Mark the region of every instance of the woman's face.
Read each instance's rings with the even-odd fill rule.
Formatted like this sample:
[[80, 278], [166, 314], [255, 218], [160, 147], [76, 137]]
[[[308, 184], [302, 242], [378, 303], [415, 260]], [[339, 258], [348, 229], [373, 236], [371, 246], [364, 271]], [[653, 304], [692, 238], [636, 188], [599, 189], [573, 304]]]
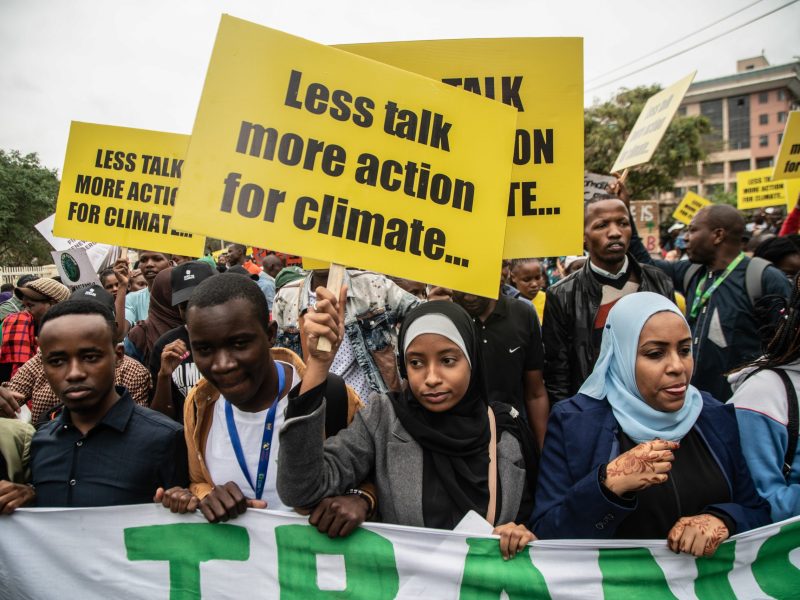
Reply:
[[691, 348], [691, 334], [684, 320], [677, 314], [670, 312], [661, 312], [654, 315], [647, 321], [640, 334], [635, 369], [636, 381], [640, 394], [649, 406], [661, 412], [675, 412], [682, 408], [693, 370], [693, 360]]
[[461, 400], [468, 389], [471, 371], [469, 363], [460, 348], [446, 337], [430, 333], [420, 335], [413, 340], [406, 351], [405, 358], [409, 385], [414, 396], [424, 408], [432, 412], [444, 412], [454, 407]]

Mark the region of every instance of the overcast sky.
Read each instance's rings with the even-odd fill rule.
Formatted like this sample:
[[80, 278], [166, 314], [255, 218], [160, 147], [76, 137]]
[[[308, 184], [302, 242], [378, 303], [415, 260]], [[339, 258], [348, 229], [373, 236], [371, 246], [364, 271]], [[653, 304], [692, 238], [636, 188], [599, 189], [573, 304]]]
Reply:
[[[697, 68], [697, 81], [732, 74], [736, 60], [764, 53], [771, 64], [787, 63], [800, 54], [800, 1], [746, 27], [664, 63], [594, 90], [590, 88], [709, 38], [790, 2], [785, 0], [687, 0], [544, 1], [536, 0], [406, 0], [387, 2], [379, 0], [228, 0], [0, 0], [0, 149], [39, 153], [44, 165], [61, 170], [71, 120], [76, 120], [190, 134], [220, 15], [226, 13], [325, 44], [382, 41], [485, 37], [540, 37], [573, 36], [584, 37], [586, 104], [608, 99], [617, 88], [656, 83], [668, 85]], [[676, 40], [753, 3], [749, 8], [713, 27], [675, 45]], [[649, 58], [599, 79], [594, 78], [665, 45], [671, 46]], [[548, 60], [544, 55], [530, 60]]]

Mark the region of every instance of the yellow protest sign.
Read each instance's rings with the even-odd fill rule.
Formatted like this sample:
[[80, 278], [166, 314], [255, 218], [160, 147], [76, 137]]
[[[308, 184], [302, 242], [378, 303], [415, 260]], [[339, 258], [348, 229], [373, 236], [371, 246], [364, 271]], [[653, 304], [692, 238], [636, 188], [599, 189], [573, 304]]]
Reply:
[[791, 111], [789, 115], [783, 134], [780, 148], [775, 161], [774, 169], [772, 175], [772, 180], [780, 180], [800, 178], [800, 111]]
[[648, 162], [652, 157], [656, 149], [696, 74], [695, 71], [648, 99], [639, 116], [611, 170], [612, 173], [634, 166]]
[[399, 69], [228, 16], [223, 16], [213, 51], [187, 155], [180, 196], [193, 199], [190, 204], [177, 203], [175, 220], [181, 227], [302, 256], [324, 256], [337, 263], [425, 281], [494, 298], [498, 293], [516, 115], [512, 108]]
[[583, 207], [580, 184], [583, 167], [583, 47], [581, 38], [508, 38], [423, 41], [343, 45], [339, 48], [436, 79], [470, 93], [484, 96], [512, 106], [518, 111], [511, 183], [508, 193], [508, 217], [503, 257], [508, 258], [581, 254], [583, 246]]
[[54, 234], [61, 237], [197, 257], [203, 255], [205, 238], [175, 230], [171, 221], [177, 192], [181, 179], [183, 160], [189, 140], [187, 135], [79, 122], [72, 122], [55, 214]]
[[675, 209], [672, 216], [676, 221], [689, 225], [695, 214], [702, 208], [713, 203], [693, 192], [689, 191]]
[[737, 208], [744, 210], [787, 204], [787, 195], [783, 181], [773, 181], [771, 177], [773, 168], [765, 168], [756, 170], [737, 173]]
[[308, 257], [302, 257], [302, 266], [303, 270], [309, 271], [314, 270], [326, 270], [330, 268], [330, 261], [325, 261], [312, 258]]

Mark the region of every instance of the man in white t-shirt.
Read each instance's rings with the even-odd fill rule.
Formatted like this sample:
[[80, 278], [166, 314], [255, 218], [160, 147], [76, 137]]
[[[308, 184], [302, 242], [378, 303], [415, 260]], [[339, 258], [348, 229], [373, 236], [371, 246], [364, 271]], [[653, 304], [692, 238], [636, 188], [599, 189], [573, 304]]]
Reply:
[[[286, 349], [271, 349], [276, 333], [276, 324], [269, 321], [266, 300], [253, 281], [234, 274], [224, 274], [206, 279], [194, 289], [186, 311], [186, 323], [195, 364], [204, 378], [187, 396], [184, 407], [184, 423], [190, 471], [190, 487], [159, 490], [155, 499], [177, 513], [199, 509], [210, 522], [225, 521], [242, 513], [249, 507], [291, 511], [280, 501], [275, 488], [279, 438], [277, 432], [282, 424], [290, 390], [300, 383], [306, 367], [297, 355]], [[312, 525], [322, 524], [331, 537], [348, 533], [375, 510], [375, 494], [355, 487], [345, 495], [324, 501], [312, 514]], [[331, 425], [329, 435], [345, 426], [359, 406], [358, 397], [342, 384], [340, 422]]]

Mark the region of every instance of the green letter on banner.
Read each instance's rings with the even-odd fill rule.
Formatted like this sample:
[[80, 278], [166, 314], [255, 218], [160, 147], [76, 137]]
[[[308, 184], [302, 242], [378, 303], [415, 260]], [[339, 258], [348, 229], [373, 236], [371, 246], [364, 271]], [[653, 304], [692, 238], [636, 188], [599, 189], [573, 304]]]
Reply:
[[123, 531], [128, 560], [168, 561], [170, 566], [170, 600], [188, 600], [201, 598], [199, 563], [212, 560], [224, 560], [247, 561], [250, 553], [248, 532], [244, 527], [221, 524], [198, 523], [161, 525], [128, 528]]
[[727, 575], [732, 571], [734, 564], [736, 541], [730, 541], [720, 545], [713, 557], [700, 557], [695, 560], [698, 573], [694, 588], [696, 597], [700, 600], [736, 600], [736, 596], [732, 589]]
[[668, 586], [663, 572], [656, 562], [649, 550], [645, 548], [625, 548], [621, 549], [599, 549], [599, 564], [602, 574], [604, 596], [605, 600], [676, 600]]
[[[399, 576], [397, 571], [394, 550], [390, 541], [378, 534], [359, 527], [347, 538], [330, 539], [309, 525], [285, 525], [275, 528], [278, 553], [278, 576], [282, 600], [302, 600], [336, 598], [368, 598], [376, 600], [395, 598], [399, 589]], [[320, 590], [317, 584], [317, 571], [316, 558], [318, 554], [343, 555], [346, 577], [346, 590]]]
[[800, 547], [800, 521], [782, 527], [779, 532], [766, 540], [762, 545], [752, 566], [752, 572], [758, 584], [764, 593], [774, 598], [787, 598], [796, 597], [800, 590], [800, 570], [792, 564], [789, 558], [790, 552]]
[[497, 600], [504, 590], [509, 600], [550, 598], [546, 583], [540, 572], [533, 564], [529, 553], [530, 547], [526, 546], [515, 558], [507, 561], [503, 559], [500, 553], [498, 540], [483, 538], [467, 538], [468, 550], [460, 593], [460, 600]]

